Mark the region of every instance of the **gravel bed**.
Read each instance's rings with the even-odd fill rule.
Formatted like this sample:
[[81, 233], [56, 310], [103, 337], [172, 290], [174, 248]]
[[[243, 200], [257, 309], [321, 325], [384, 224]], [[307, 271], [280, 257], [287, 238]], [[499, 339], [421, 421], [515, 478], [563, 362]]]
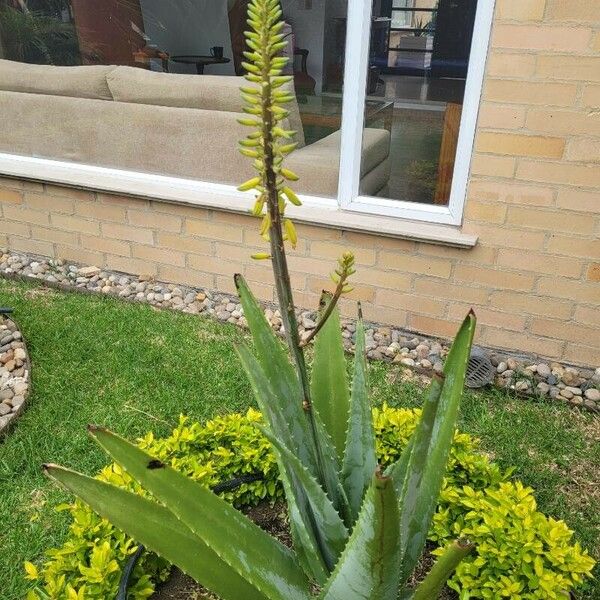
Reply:
[[[243, 327], [247, 325], [239, 299], [229, 294], [155, 281], [151, 276], [136, 276], [104, 270], [95, 266], [86, 266], [11, 252], [0, 248], [0, 276], [38, 279], [60, 288], [104, 294], [130, 301], [148, 303], [156, 307], [172, 309], [191, 314], [204, 314]], [[530, 356], [516, 355], [491, 350], [487, 353], [496, 370], [495, 385], [512, 390], [522, 396], [545, 397], [600, 412], [600, 368], [577, 368], [556, 362], [542, 361]], [[365, 334], [369, 359], [390, 361], [425, 375], [441, 372], [448, 349], [447, 342], [417, 335], [398, 328], [369, 324]], [[298, 317], [303, 339], [316, 327], [317, 311], [298, 310]], [[275, 330], [283, 334], [281, 315], [275, 305], [266, 305], [265, 315]], [[347, 350], [352, 352], [355, 321], [346, 319], [342, 321], [344, 342]]]
[[5, 433], [25, 407], [30, 387], [30, 367], [29, 359], [24, 341], [16, 323], [6, 315], [0, 315], [0, 437]]

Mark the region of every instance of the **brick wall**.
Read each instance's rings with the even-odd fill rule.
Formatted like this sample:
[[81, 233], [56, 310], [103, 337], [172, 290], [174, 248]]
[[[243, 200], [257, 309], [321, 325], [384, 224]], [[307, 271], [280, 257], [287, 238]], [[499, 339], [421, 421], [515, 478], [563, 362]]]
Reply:
[[[469, 307], [474, 306], [480, 319], [479, 340], [483, 344], [534, 353], [579, 364], [600, 365], [600, 25], [596, 2], [588, 0], [498, 0], [466, 205], [464, 230], [481, 236], [477, 247], [467, 250], [308, 226], [299, 226], [300, 244], [289, 260], [299, 305], [313, 308], [337, 257], [347, 248], [355, 249], [358, 267], [353, 298], [360, 298], [367, 318], [434, 335], [450, 336]], [[127, 272], [151, 274], [162, 280], [232, 291], [232, 273], [242, 271], [260, 298], [274, 299], [270, 265], [249, 260], [250, 253], [264, 249], [255, 220], [246, 216], [0, 178], [0, 237], [11, 249], [87, 263]], [[344, 311], [354, 311], [351, 301], [345, 301]]]

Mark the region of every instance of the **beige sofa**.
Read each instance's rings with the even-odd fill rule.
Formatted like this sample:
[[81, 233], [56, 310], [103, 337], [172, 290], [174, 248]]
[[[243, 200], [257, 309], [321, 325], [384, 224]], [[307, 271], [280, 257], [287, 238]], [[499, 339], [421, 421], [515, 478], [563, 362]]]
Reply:
[[[104, 66], [61, 67], [32, 65], [0, 60], [0, 152], [31, 156], [236, 185], [253, 174], [250, 162], [237, 152], [237, 141], [247, 135], [247, 129], [237, 123], [242, 107], [239, 91], [243, 79], [238, 77], [182, 75], [151, 72], [131, 67]], [[336, 196], [340, 151], [340, 131], [310, 145], [305, 145], [298, 106], [294, 102], [290, 110], [290, 126], [298, 132], [299, 149], [289, 157], [289, 165], [301, 178], [297, 188], [301, 193], [330, 196]], [[389, 131], [378, 129], [367, 129], [364, 136], [361, 187], [363, 193], [375, 195], [386, 187], [389, 176]]]

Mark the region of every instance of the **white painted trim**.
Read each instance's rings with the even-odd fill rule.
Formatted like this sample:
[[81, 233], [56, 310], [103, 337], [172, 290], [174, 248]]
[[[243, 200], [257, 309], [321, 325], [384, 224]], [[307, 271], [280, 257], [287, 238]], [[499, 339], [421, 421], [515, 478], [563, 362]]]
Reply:
[[[460, 225], [462, 221], [480, 101], [493, 19], [495, 0], [478, 0], [465, 91], [450, 197], [447, 207], [359, 195], [357, 178], [340, 172], [340, 195], [343, 207], [363, 213], [372, 213], [444, 224]], [[366, 89], [366, 70], [358, 72], [358, 66], [355, 65], [352, 79], [344, 85], [352, 85], [352, 95], [357, 81], [364, 83], [359, 107], [355, 98], [344, 101], [344, 107], [349, 106], [348, 114], [344, 113], [344, 117], [348, 131], [346, 142], [342, 136], [342, 158], [345, 152], [356, 154], [356, 148], [362, 148], [362, 128], [364, 124], [364, 104]], [[368, 58], [371, 20], [370, 15], [362, 20], [362, 44], [367, 31], [366, 46], [362, 47], [361, 68]], [[350, 203], [347, 199], [347, 189], [342, 196], [342, 183], [350, 180], [353, 185]], [[360, 170], [360, 155], [357, 169], [351, 173], [355, 176]], [[351, 0], [350, 5], [361, 2]], [[364, 2], [364, 6], [370, 6], [370, 2]], [[345, 143], [351, 144], [350, 148], [346, 148]], [[360, 132], [356, 131], [360, 121]], [[354, 55], [353, 60], [359, 62]]]
[[[192, 180], [44, 159], [4, 154], [0, 154], [0, 173], [13, 177], [38, 180], [49, 183], [59, 184], [97, 191], [103, 191], [202, 207], [210, 209], [247, 214], [253, 202], [253, 194], [240, 192], [233, 186], [200, 182]], [[303, 207], [290, 206], [287, 213], [296, 221], [317, 226], [372, 233], [377, 235], [429, 242], [467, 248], [474, 246], [478, 240], [476, 236], [462, 233], [459, 228], [414, 222], [406, 220], [342, 210], [338, 207], [336, 199], [301, 195]]]

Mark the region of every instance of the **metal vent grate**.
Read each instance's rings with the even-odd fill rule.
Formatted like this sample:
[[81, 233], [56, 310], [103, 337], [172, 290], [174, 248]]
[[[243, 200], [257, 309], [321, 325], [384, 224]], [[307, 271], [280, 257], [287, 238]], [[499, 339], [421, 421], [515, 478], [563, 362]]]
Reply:
[[470, 388], [480, 388], [492, 382], [495, 375], [495, 369], [485, 352], [479, 348], [473, 348], [467, 367], [466, 386]]

